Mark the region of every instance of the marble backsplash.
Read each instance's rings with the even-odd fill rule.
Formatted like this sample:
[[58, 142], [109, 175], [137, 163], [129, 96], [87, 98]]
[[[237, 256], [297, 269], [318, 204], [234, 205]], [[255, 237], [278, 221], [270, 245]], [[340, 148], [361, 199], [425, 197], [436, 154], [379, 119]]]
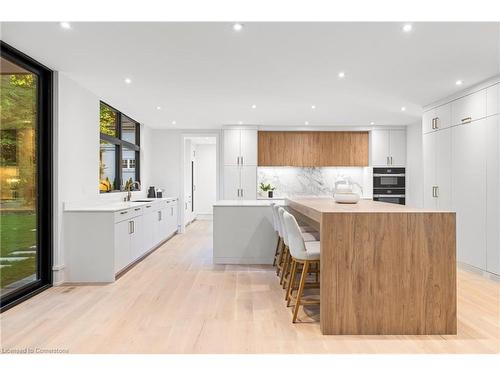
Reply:
[[[372, 168], [368, 167], [313, 167], [309, 168], [297, 167], [258, 167], [257, 178], [258, 186], [261, 183], [270, 184], [276, 188], [274, 192], [274, 197], [279, 198], [284, 198], [292, 196], [333, 196], [334, 187], [336, 179], [341, 176], [350, 177], [353, 182], [360, 186], [354, 186], [354, 191], [359, 193], [362, 197], [371, 198], [373, 182], [372, 173]], [[266, 197], [265, 193], [258, 189], [259, 196]]]

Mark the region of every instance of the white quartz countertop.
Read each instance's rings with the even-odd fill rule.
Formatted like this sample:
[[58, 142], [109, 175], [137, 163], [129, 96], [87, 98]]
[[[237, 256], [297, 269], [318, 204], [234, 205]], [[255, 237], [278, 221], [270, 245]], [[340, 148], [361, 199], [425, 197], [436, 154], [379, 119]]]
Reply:
[[133, 199], [129, 202], [120, 201], [106, 202], [96, 202], [88, 203], [82, 202], [74, 203], [66, 202], [64, 205], [64, 212], [114, 212], [137, 207], [145, 206], [153, 202], [164, 201], [170, 201], [177, 200], [177, 197], [165, 197], [163, 198], [137, 198]]
[[221, 200], [217, 201], [214, 205], [214, 207], [258, 207], [263, 206], [263, 207], [271, 205], [271, 203], [284, 203], [284, 200], [277, 199], [273, 200], [268, 199], [270, 200]]

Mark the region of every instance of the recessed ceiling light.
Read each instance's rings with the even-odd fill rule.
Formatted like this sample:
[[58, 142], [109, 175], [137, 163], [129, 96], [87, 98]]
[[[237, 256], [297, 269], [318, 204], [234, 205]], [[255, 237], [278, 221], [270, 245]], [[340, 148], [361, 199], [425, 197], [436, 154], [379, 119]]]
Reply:
[[373, 122], [370, 122], [370, 125], [375, 125], [375, 122], [371, 121]]
[[402, 106], [404, 107], [401, 107], [401, 111], [406, 111], [406, 107]]
[[172, 122], [172, 125], [176, 125], [176, 121], [174, 119]]
[[238, 32], [242, 30], [243, 29], [243, 25], [240, 23], [237, 23], [233, 24], [233, 30]]
[[309, 125], [309, 122], [307, 121], [306, 120], [304, 124], [306, 125]]
[[71, 29], [71, 24], [68, 22], [60, 22], [60, 24], [61, 28], [66, 29]]
[[343, 72], [339, 72], [338, 75], [339, 78], [344, 78], [345, 76], [345, 72], [341, 71]]
[[159, 106], [156, 107], [157, 110], [161, 110], [161, 107]]
[[251, 107], [252, 109], [256, 109], [257, 107], [254, 103]]
[[316, 109], [316, 105], [311, 105], [311, 109], [314, 110]]
[[405, 24], [403, 27], [403, 31], [408, 33], [408, 32], [412, 31], [412, 24]]
[[125, 78], [124, 82], [127, 84], [131, 84], [132, 80], [129, 78]]
[[244, 123], [241, 121], [239, 121], [238, 124], [241, 125]]
[[456, 83], [457, 86], [461, 86], [463, 83], [463, 81], [461, 80], [457, 80]]

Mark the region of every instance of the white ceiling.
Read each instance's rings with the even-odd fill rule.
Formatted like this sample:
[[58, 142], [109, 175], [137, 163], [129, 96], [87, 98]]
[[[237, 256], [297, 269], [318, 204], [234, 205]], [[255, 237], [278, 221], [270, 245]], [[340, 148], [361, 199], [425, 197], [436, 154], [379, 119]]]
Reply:
[[[107, 23], [71, 23], [72, 29], [64, 31], [58, 23], [1, 23], [2, 39], [55, 70], [62, 71], [95, 93], [102, 99], [140, 122], [155, 128], [216, 128], [224, 124], [256, 124], [268, 126], [303, 126], [306, 120], [310, 126], [328, 126], [369, 125], [372, 120], [378, 125], [400, 125], [417, 121], [423, 106], [499, 73], [499, 23], [413, 23], [413, 32], [402, 32], [402, 23], [246, 23], [242, 32], [234, 32], [230, 23]], [[339, 71], [345, 71], [346, 77], [342, 80], [337, 77]], [[465, 82], [461, 88], [454, 84], [459, 78]], [[125, 76], [132, 79], [130, 86], [124, 83]]]

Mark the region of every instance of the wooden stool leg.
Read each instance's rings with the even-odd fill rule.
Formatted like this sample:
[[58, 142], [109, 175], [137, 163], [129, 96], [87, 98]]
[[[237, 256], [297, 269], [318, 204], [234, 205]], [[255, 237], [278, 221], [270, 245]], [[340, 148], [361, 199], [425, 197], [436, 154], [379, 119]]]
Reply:
[[282, 238], [278, 237], [277, 246], [276, 244], [275, 254], [273, 262], [273, 266], [276, 266], [277, 264], [278, 257], [280, 248], [281, 239]]
[[301, 305], [301, 299], [304, 288], [305, 283], [308, 272], [309, 265], [309, 261], [305, 260], [304, 263], [303, 267], [300, 281], [298, 290], [297, 295], [296, 303], [294, 307], [292, 322], [295, 323], [300, 305]]
[[279, 278], [280, 274], [282, 267], [283, 263], [283, 259], [285, 247], [284, 241], [282, 239], [280, 246], [280, 247], [277, 264], [277, 269], [276, 273]]
[[297, 267], [297, 263], [292, 257], [292, 265], [289, 283], [288, 286], [286, 295], [287, 307], [289, 307], [292, 293], [293, 293], [293, 288], [295, 283], [296, 271]]
[[288, 247], [285, 247], [285, 254], [283, 260], [283, 266], [281, 274], [280, 283], [280, 285], [282, 285], [284, 280], [284, 278], [288, 268], [289, 258], [290, 254], [289, 253]]

